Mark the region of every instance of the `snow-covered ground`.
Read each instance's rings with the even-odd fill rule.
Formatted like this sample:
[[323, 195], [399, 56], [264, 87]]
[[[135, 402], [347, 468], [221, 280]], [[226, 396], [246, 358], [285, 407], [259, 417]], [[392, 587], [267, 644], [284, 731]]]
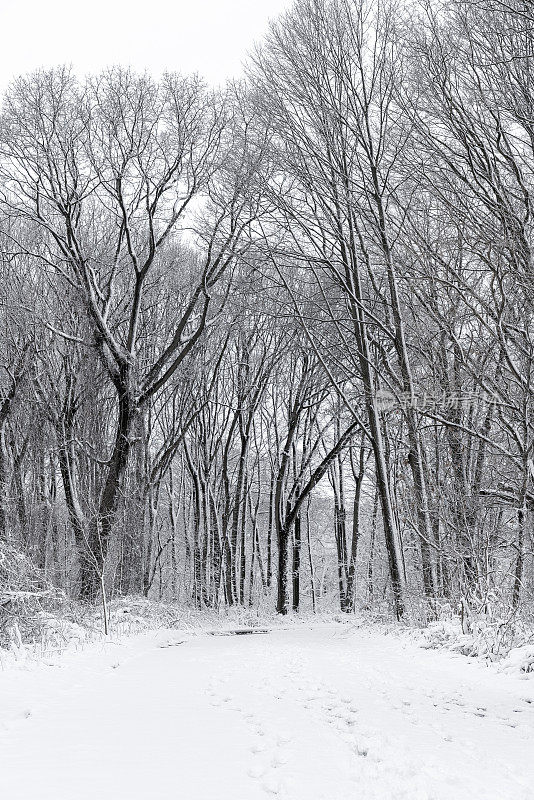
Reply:
[[423, 650], [403, 636], [388, 636], [376, 629], [343, 625], [302, 625], [245, 636], [186, 635], [158, 631], [113, 643], [88, 646], [85, 650], [0, 672], [0, 797], [6, 800], [257, 800], [273, 797], [288, 800], [394, 800], [531, 800], [534, 796], [534, 681], [500, 673], [492, 666], [445, 652]]

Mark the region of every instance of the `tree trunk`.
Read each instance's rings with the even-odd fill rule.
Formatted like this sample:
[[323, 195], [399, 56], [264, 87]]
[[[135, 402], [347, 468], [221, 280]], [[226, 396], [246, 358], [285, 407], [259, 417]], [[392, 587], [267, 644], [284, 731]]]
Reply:
[[353, 504], [353, 511], [352, 532], [350, 554], [348, 569], [345, 610], [348, 614], [354, 612], [355, 606], [356, 582], [356, 566], [358, 546], [360, 535], [360, 506], [365, 464], [365, 452], [362, 441], [360, 446], [359, 469], [358, 474], [354, 476], [355, 484], [355, 490]]
[[514, 579], [512, 599], [512, 606], [514, 610], [518, 608], [520, 603], [523, 573], [524, 561], [525, 526], [526, 518], [526, 508], [524, 504], [517, 512], [517, 524], [518, 528], [517, 539], [517, 552], [514, 571]]
[[269, 497], [268, 522], [267, 537], [267, 587], [270, 588], [272, 584], [272, 547], [274, 520], [274, 506], [275, 480], [274, 469], [271, 474]]
[[295, 518], [294, 524], [293, 547], [292, 583], [293, 597], [293, 611], [297, 612], [299, 610], [300, 600], [300, 576], [301, 554], [301, 514], [299, 513]]
[[278, 528], [277, 532], [278, 550], [277, 592], [277, 612], [285, 616], [289, 611], [291, 603], [290, 588], [290, 580], [291, 540], [290, 531], [283, 526]]
[[8, 533], [8, 465], [8, 458], [6, 442], [5, 427], [4, 421], [0, 419], [0, 541], [7, 539]]
[[118, 390], [118, 413], [115, 443], [97, 513], [90, 527], [89, 540], [90, 561], [87, 559], [82, 569], [82, 599], [94, 601], [100, 589], [114, 521], [121, 495], [121, 490], [125, 476], [132, 444], [132, 438], [139, 412], [133, 396], [129, 392], [126, 372], [122, 385]]
[[316, 600], [315, 577], [315, 572], [311, 542], [310, 529], [309, 508], [310, 504], [308, 499], [306, 510], [306, 534], [307, 540], [310, 575], [310, 582], [312, 605], [312, 610], [315, 615], [316, 612]]

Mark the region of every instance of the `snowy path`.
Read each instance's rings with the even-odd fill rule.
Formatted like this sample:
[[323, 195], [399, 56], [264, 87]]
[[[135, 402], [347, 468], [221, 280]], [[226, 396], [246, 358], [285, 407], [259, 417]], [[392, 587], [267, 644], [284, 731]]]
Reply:
[[196, 636], [177, 646], [162, 647], [166, 640], [180, 637], [155, 633], [65, 656], [48, 665], [0, 672], [0, 797], [11, 800], [247, 800], [351, 800], [468, 800], [532, 800], [534, 796], [534, 680], [525, 682], [459, 656], [423, 650], [403, 638], [387, 637], [377, 631], [336, 626], [302, 627], [251, 636]]

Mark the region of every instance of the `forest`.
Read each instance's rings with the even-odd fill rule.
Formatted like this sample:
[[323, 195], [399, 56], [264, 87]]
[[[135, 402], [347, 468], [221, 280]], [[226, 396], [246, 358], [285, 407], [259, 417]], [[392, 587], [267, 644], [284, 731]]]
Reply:
[[132, 594], [202, 610], [241, 606], [286, 614], [332, 610], [349, 615], [360, 609], [424, 625], [448, 610], [467, 626], [473, 614], [498, 620], [533, 619], [534, 417], [533, 214], [534, 166], [534, 12], [527, 0], [487, 0], [413, 4], [395, 0], [297, 0], [249, 54], [242, 77], [215, 90], [196, 75], [166, 74], [157, 78], [118, 66], [83, 78], [65, 65], [16, 78], [2, 99], [0, 117], [0, 617], [4, 622], [55, 593], [91, 605]]

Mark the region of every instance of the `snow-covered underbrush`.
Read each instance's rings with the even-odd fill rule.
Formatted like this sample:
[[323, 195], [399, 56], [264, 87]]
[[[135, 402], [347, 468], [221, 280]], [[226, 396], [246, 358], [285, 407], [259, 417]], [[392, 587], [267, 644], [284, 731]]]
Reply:
[[274, 610], [274, 601], [270, 597], [258, 608], [236, 606], [229, 608], [223, 606], [218, 610], [206, 608], [201, 610], [182, 605], [157, 601], [140, 596], [128, 596], [111, 599], [108, 604], [108, 624], [109, 636], [105, 637], [102, 606], [85, 604], [68, 599], [61, 591], [35, 585], [32, 590], [18, 588], [17, 593], [13, 590], [8, 608], [4, 608], [0, 626], [0, 656], [3, 663], [7, 660], [26, 661], [42, 658], [68, 650], [77, 650], [89, 643], [102, 640], [117, 640], [147, 631], [162, 630], [191, 634], [206, 632], [237, 633], [256, 628], [298, 625], [306, 621], [354, 623], [354, 619], [338, 613], [331, 612], [315, 615], [305, 612], [296, 616], [280, 617]]
[[[412, 604], [400, 625], [391, 622], [392, 609], [386, 602], [371, 609], [363, 602], [356, 614], [341, 614], [332, 602], [324, 612], [313, 614], [310, 609], [282, 617], [274, 612], [274, 596], [265, 597], [259, 607], [237, 607], [199, 610], [181, 604], [161, 602], [139, 596], [112, 598], [107, 605], [109, 640], [116, 640], [146, 631], [169, 630], [192, 634], [204, 632], [237, 633], [256, 628], [271, 628], [324, 622], [380, 628], [389, 635], [408, 636], [425, 649], [444, 649], [467, 656], [499, 663], [499, 670], [523, 676], [534, 676], [534, 621], [525, 615], [497, 613], [495, 609], [481, 611], [465, 604], [461, 613], [449, 603], [434, 606]], [[80, 603], [67, 598], [64, 593], [46, 584], [41, 572], [20, 552], [0, 543], [0, 611], [0, 654], [4, 663], [6, 658], [26, 661], [81, 647], [87, 643], [105, 639], [102, 607]]]
[[426, 648], [437, 649], [446, 649], [470, 657], [476, 657], [499, 663], [499, 669], [518, 674], [534, 673], [534, 627], [529, 619], [523, 618], [516, 614], [502, 615], [471, 612], [467, 623], [465, 616], [449, 614], [432, 622], [420, 633], [421, 645]]
[[48, 584], [43, 574], [26, 555], [6, 542], [0, 542], [0, 648], [19, 652], [27, 643], [50, 642], [72, 637], [74, 630], [65, 631], [71, 625], [66, 611], [69, 605], [64, 593]]

